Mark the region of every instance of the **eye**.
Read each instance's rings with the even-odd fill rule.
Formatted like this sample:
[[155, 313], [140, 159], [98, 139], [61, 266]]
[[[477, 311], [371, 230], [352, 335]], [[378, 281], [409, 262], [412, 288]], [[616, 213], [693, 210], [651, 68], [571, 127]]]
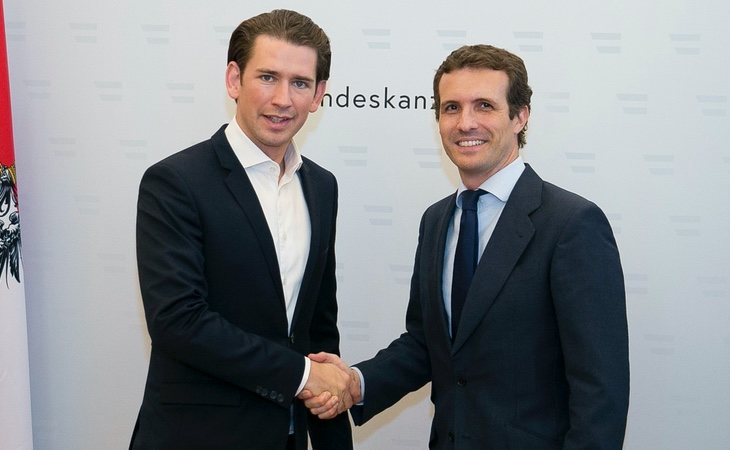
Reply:
[[479, 108], [484, 110], [493, 108], [492, 107], [492, 105], [488, 102], [484, 101], [479, 103]]
[[447, 113], [456, 111], [458, 109], [456, 104], [451, 103], [449, 103], [442, 106], [442, 112]]
[[302, 89], [307, 89], [309, 86], [309, 82], [302, 80], [294, 80], [292, 84], [293, 84], [295, 88]]
[[262, 81], [266, 82], [270, 82], [274, 81], [274, 77], [272, 75], [268, 74], [263, 74], [259, 77]]

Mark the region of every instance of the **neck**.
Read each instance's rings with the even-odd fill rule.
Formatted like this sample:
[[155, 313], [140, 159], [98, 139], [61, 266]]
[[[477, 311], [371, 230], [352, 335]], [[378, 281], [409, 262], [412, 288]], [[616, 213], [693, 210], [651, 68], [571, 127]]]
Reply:
[[467, 189], [472, 190], [478, 189], [481, 185], [494, 175], [512, 163], [519, 157], [519, 152], [515, 152], [510, 158], [486, 172], [470, 172], [459, 169], [459, 174], [462, 182]]

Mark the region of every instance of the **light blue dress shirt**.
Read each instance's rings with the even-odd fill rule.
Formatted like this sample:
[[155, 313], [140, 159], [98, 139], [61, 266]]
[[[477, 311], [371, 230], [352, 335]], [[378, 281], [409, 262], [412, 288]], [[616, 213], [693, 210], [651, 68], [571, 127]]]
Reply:
[[[479, 260], [483, 253], [513, 189], [525, 168], [524, 162], [519, 155], [514, 161], [490, 177], [479, 187], [488, 193], [479, 197], [478, 206]], [[459, 195], [467, 188], [461, 183], [457, 191], [456, 207], [447, 232], [442, 279], [442, 294], [445, 308], [448, 318], [449, 328], [451, 321], [451, 291], [455, 250], [460, 226], [461, 210], [461, 200]], [[365, 394], [365, 382], [363, 374], [358, 368], [354, 367], [360, 379], [362, 400], [358, 405], [364, 404]]]
[[[521, 157], [517, 159], [485, 181], [479, 188], [487, 192], [479, 197], [477, 209], [479, 242], [479, 249], [478, 254], [480, 259], [494, 230], [499, 218], [516, 183], [524, 170], [525, 165]], [[455, 252], [460, 228], [460, 221], [462, 212], [460, 194], [467, 189], [462, 182], [457, 191], [456, 206], [447, 232], [444, 256], [444, 264], [442, 276], [442, 294], [449, 325], [449, 331], [451, 334], [451, 295]]]

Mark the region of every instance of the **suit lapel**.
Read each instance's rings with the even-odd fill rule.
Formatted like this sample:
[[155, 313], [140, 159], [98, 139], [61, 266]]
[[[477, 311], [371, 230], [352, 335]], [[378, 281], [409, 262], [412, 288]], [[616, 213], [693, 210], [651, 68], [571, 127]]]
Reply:
[[459, 332], [452, 348], [452, 354], [457, 352], [482, 321], [490, 308], [534, 234], [534, 227], [529, 216], [541, 203], [542, 179], [527, 165], [515, 186], [499, 219], [480, 261], [466, 299], [459, 326]]
[[260, 246], [261, 251], [275, 286], [277, 293], [281, 300], [281, 306], [285, 308], [285, 303], [279, 267], [274, 244], [266, 219], [255, 191], [246, 173], [229, 144], [224, 132], [225, 125], [211, 137], [214, 151], [215, 151], [223, 168], [229, 171], [224, 181], [242, 210], [252, 228]]
[[[456, 194], [454, 194], [445, 200], [445, 205], [436, 220], [435, 227], [435, 246], [430, 248], [431, 252], [426, 252], [420, 257], [425, 259], [429, 268], [426, 279], [424, 281], [429, 290], [429, 297], [432, 302], [431, 307], [433, 311], [441, 312], [432, 316], [440, 319], [436, 325], [439, 335], [443, 336], [445, 342], [448, 348], [451, 344], [449, 330], [449, 320], [444, 307], [443, 286], [443, 272], [446, 240], [449, 226], [454, 213]], [[426, 233], [423, 245], [428, 247], [428, 239], [429, 233]]]
[[304, 160], [303, 164], [298, 172], [310, 219], [311, 234], [309, 252], [305, 269], [292, 321], [292, 323], [296, 323], [297, 317], [304, 299], [310, 287], [312, 275], [321, 243], [321, 208], [318, 198], [316, 194], [317, 190], [306, 160]]

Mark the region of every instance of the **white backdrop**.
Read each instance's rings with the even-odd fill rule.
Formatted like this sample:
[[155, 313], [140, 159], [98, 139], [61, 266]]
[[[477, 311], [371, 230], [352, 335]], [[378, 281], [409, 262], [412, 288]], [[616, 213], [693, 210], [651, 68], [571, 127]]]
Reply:
[[[631, 405], [625, 449], [726, 449], [730, 440], [730, 257], [729, 144], [730, 44], [730, 4], [725, 0], [510, 2], [412, 0], [243, 2], [224, 0], [194, 1], [4, 0], [22, 217], [35, 448], [40, 449], [126, 449], [142, 394], [150, 348], [135, 273], [134, 227], [137, 186], [144, 169], [164, 156], [207, 137], [234, 112], [224, 90], [227, 39], [242, 18], [281, 6], [307, 13], [326, 30], [333, 42], [332, 103], [315, 114], [298, 138], [303, 153], [335, 172], [341, 187], [337, 250], [343, 357], [353, 363], [369, 356], [401, 333], [420, 215], [426, 206], [455, 190], [457, 177], [440, 146], [432, 111], [415, 102], [416, 96], [430, 97], [433, 72], [450, 50], [465, 43], [489, 43], [512, 50], [524, 57], [535, 94], [525, 157], [543, 178], [586, 196], [601, 205], [614, 226], [626, 275], [632, 375]], [[432, 411], [427, 386], [355, 431], [356, 449], [425, 449]], [[379, 105], [355, 106], [354, 95], [379, 96]]]

